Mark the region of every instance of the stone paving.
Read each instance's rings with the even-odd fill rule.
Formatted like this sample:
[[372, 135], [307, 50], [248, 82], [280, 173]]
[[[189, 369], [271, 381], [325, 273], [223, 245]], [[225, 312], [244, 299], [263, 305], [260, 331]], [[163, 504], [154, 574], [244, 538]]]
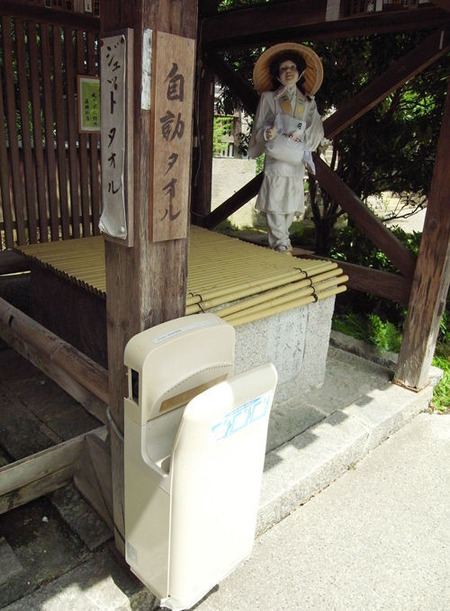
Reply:
[[[52, 494], [6, 513], [0, 516], [0, 608], [47, 582], [63, 574], [89, 559], [95, 551], [111, 538], [111, 533], [83, 499], [71, 484]], [[57, 385], [15, 352], [2, 345], [0, 352], [0, 409], [2, 416], [0, 423], [0, 465], [3, 466], [101, 426], [102, 425]]]

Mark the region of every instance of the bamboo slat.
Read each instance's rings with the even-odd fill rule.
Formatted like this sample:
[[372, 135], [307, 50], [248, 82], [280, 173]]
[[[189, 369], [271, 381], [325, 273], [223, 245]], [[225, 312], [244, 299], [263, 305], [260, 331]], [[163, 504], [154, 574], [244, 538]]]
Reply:
[[[186, 314], [212, 311], [235, 325], [326, 298], [343, 291], [348, 278], [335, 262], [296, 258], [276, 253], [267, 249], [197, 227], [191, 227]], [[102, 235], [89, 238], [17, 247], [21, 253], [89, 291], [105, 298], [106, 292], [104, 242]]]
[[269, 306], [264, 309], [247, 311], [241, 312], [229, 317], [225, 317], [224, 319], [235, 327], [255, 321], [270, 316], [282, 313], [291, 309], [310, 304], [315, 302], [314, 295], [310, 295], [296, 298], [295, 303], [290, 302], [276, 303]]

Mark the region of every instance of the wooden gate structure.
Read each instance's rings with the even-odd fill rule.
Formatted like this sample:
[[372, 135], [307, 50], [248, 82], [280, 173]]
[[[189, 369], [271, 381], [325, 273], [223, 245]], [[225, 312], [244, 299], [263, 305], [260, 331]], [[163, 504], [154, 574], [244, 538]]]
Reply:
[[[223, 59], [222, 51], [290, 40], [310, 42], [380, 33], [428, 30], [426, 39], [325, 121], [325, 134], [331, 139], [399, 87], [450, 51], [450, 0], [377, 0], [357, 2], [346, 0], [281, 0], [218, 13], [219, 0], [101, 0], [4, 0], [0, 5], [1, 60], [0, 113], [5, 129], [0, 130], [0, 233], [1, 237], [0, 274], [24, 269], [24, 262], [11, 249], [20, 244], [96, 235], [101, 211], [100, 135], [96, 127], [80, 125], [76, 100], [79, 77], [98, 77], [100, 40], [121, 35], [127, 39], [127, 69], [132, 78], [126, 115], [128, 133], [127, 146], [128, 214], [135, 231], [128, 247], [114, 239], [106, 240], [108, 371], [0, 299], [0, 336], [60, 384], [106, 425], [105, 431], [74, 440], [0, 469], [0, 511], [5, 511], [55, 489], [72, 478], [82, 455], [84, 467], [77, 484], [115, 531], [117, 548], [123, 549], [123, 398], [127, 392], [122, 357], [126, 341], [139, 331], [185, 313], [189, 208], [195, 223], [210, 229], [256, 195], [262, 177], [258, 176], [215, 211], [210, 212], [214, 81], [217, 76], [239, 95], [245, 108], [253, 114], [257, 103], [256, 94]], [[316, 159], [318, 181], [398, 268], [399, 276], [342, 264], [350, 278], [349, 287], [399, 301], [409, 307], [395, 380], [414, 391], [426, 384], [450, 280], [450, 98], [447, 94], [420, 251], [417, 262], [320, 158]], [[185, 194], [183, 220], [176, 233], [159, 240], [151, 218], [157, 199], [158, 166], [152, 163], [158, 155], [154, 108], [159, 106], [154, 86], [148, 99], [142, 94], [148, 83], [164, 83], [164, 71], [177, 49], [185, 75], [197, 73], [196, 97], [187, 87], [185, 103], [193, 105], [197, 122], [186, 135], [188, 146], [179, 151], [184, 168], [192, 168], [192, 155], [198, 164], [193, 181], [186, 172], [178, 179]], [[194, 44], [197, 56], [182, 52]], [[150, 70], [149, 40], [155, 56]], [[93, 482], [103, 482], [101, 492]]]
[[82, 76], [98, 76], [98, 48], [99, 18], [82, 16], [61, 11], [54, 11], [50, 20], [47, 11], [34, 17], [31, 9], [21, 16], [18, 10], [26, 8], [17, 3], [13, 14], [2, 15], [0, 25], [2, 64], [2, 79], [0, 83], [0, 113], [7, 128], [0, 131], [0, 164], [1, 221], [0, 230], [2, 249], [12, 249], [15, 245], [99, 234], [100, 196], [99, 133], [79, 133], [77, 105], [77, 80]]

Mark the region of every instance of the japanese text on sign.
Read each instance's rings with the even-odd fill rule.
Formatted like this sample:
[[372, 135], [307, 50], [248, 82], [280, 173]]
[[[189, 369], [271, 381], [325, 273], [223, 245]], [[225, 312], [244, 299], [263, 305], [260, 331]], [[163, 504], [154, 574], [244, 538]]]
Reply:
[[156, 60], [155, 116], [155, 144], [154, 149], [155, 161], [154, 166], [155, 172], [153, 190], [152, 230], [151, 234], [154, 241], [182, 238], [187, 235], [187, 214], [189, 203], [190, 162], [192, 99], [192, 78], [186, 76], [192, 74], [192, 64], [194, 60], [194, 46], [192, 40], [164, 33], [158, 33]]
[[[167, 168], [163, 175], [168, 177], [168, 181], [163, 187], [163, 191], [167, 198], [168, 203], [161, 218], [162, 222], [168, 215], [170, 221], [175, 220], [182, 211], [175, 208], [174, 200], [176, 203], [177, 177], [170, 177], [177, 172], [175, 166], [180, 155], [168, 148]], [[166, 113], [160, 120], [163, 139], [168, 143], [172, 143], [175, 138], [182, 139], [184, 134], [185, 125], [180, 112], [176, 115], [168, 109]], [[167, 86], [166, 97], [168, 102], [178, 100], [183, 102], [184, 82], [184, 76], [178, 73], [178, 65], [174, 63], [166, 79]]]
[[102, 127], [101, 136], [103, 210], [99, 225], [101, 230], [112, 237], [124, 239], [127, 237], [127, 230], [125, 204], [125, 186], [124, 182], [126, 129], [125, 119], [126, 97], [125, 85], [126, 63], [126, 39], [123, 35], [102, 39], [101, 44], [101, 121]]
[[80, 117], [79, 118], [79, 126], [80, 132], [96, 132], [100, 131], [100, 83], [98, 78], [90, 76], [81, 75], [77, 77], [79, 108]]

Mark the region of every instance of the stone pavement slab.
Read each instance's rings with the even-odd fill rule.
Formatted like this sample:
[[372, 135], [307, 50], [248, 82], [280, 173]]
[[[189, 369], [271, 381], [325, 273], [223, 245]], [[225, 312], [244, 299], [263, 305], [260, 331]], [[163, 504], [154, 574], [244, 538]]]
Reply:
[[12, 349], [0, 347], [0, 408], [2, 415], [0, 422], [0, 449], [8, 453], [11, 461], [20, 459], [99, 427], [101, 423], [84, 409], [80, 404], [29, 362]]
[[[0, 584], [0, 609], [13, 601], [33, 593], [41, 586], [69, 572], [89, 559], [89, 552], [78, 538], [61, 519], [59, 515], [47, 497], [30, 503], [0, 516], [0, 537], [7, 543], [10, 559], [7, 566], [14, 569], [5, 581]], [[31, 605], [28, 609], [40, 609]]]
[[12, 549], [5, 538], [1, 536], [0, 541], [0, 586], [8, 582], [8, 580], [12, 579], [23, 571], [23, 567]]
[[158, 607], [157, 602], [152, 594], [130, 573], [122, 568], [106, 548], [100, 552], [86, 562], [78, 566], [66, 574], [30, 595], [24, 597], [5, 607], [5, 611], [128, 611], [132, 609], [150, 611]]
[[378, 364], [367, 360], [357, 354], [353, 354], [337, 346], [329, 346], [325, 376], [323, 386], [303, 393], [300, 388], [298, 394], [273, 409], [269, 424], [267, 447], [268, 452], [293, 439], [334, 412], [344, 408], [373, 390], [385, 388], [391, 379], [393, 374], [392, 367], [388, 366], [388, 362]]
[[63, 520], [70, 528], [83, 542], [88, 549], [92, 552], [99, 548], [106, 542], [113, 538], [112, 532], [105, 523], [83, 498], [73, 484], [71, 484], [59, 489], [50, 495], [51, 502], [58, 512]]

